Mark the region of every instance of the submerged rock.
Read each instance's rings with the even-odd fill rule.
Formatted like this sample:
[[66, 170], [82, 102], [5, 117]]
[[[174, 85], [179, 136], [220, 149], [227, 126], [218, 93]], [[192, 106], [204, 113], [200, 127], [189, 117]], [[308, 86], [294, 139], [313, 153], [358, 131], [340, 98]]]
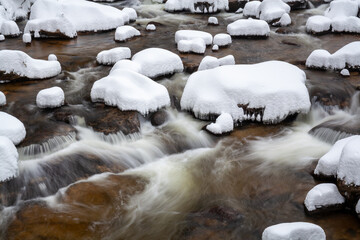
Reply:
[[168, 115], [166, 111], [164, 110], [160, 110], [152, 114], [150, 118], [151, 120], [151, 124], [154, 126], [159, 126], [163, 124], [167, 121], [169, 116]]

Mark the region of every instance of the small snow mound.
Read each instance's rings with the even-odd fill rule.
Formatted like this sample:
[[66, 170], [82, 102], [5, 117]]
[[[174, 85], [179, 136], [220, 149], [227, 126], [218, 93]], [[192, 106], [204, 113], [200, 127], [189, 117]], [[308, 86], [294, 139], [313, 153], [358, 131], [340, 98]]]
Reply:
[[219, 47], [222, 46], [226, 46], [231, 44], [232, 42], [231, 36], [229, 34], [219, 33], [221, 34], [216, 34], [214, 37], [213, 43], [214, 45], [218, 45]]
[[213, 38], [211, 34], [203, 31], [193, 30], [180, 30], [175, 33], [175, 42], [177, 43], [181, 40], [190, 40], [198, 38], [202, 38], [205, 42], [206, 45], [211, 45], [213, 41]]
[[199, 71], [215, 68], [220, 66], [229, 65], [235, 65], [235, 60], [233, 55], [229, 55], [222, 58], [217, 58], [212, 56], [208, 56], [204, 57], [200, 63], [198, 70]]
[[141, 69], [141, 66], [139, 64], [127, 59], [123, 60], [121, 60], [116, 62], [115, 64], [112, 68], [110, 72], [110, 73], [118, 69], [121, 69], [128, 70], [140, 73]]
[[140, 66], [141, 71], [140, 72], [146, 76], [152, 78], [154, 78], [165, 75], [183, 71], [183, 64], [180, 57], [176, 54], [172, 52], [165, 49], [157, 48], [149, 48], [141, 51], [137, 53], [132, 57], [132, 61], [136, 63]]
[[258, 10], [261, 3], [260, 1], [250, 1], [246, 3], [243, 10], [243, 14], [244, 16], [253, 17], [257, 17], [258, 13]]
[[265, 37], [269, 36], [270, 32], [270, 30], [269, 26], [266, 21], [262, 20], [250, 19], [240, 19], [232, 23], [227, 26], [227, 31], [231, 36], [248, 37]]
[[149, 31], [155, 31], [156, 30], [156, 26], [153, 24], [149, 24], [146, 26], [146, 30]]
[[201, 54], [205, 53], [206, 47], [206, 45], [203, 39], [201, 38], [194, 38], [196, 39], [186, 40], [180, 40], [177, 44], [178, 51], [183, 53], [187, 53], [191, 52]]
[[230, 114], [226, 113], [222, 113], [216, 120], [216, 122], [211, 124], [207, 125], [206, 129], [214, 134], [222, 134], [227, 132], [231, 132], [233, 130], [234, 126], [233, 120]]
[[31, 35], [30, 33], [24, 33], [22, 39], [24, 43], [31, 43], [32, 40]]
[[291, 24], [291, 19], [289, 14], [288, 13], [284, 13], [281, 17], [279, 21], [279, 25], [282, 26], [287, 26]]
[[0, 35], [0, 42], [5, 40], [5, 36], [1, 34]]
[[359, 162], [360, 150], [359, 146], [360, 142], [360, 136], [356, 136], [349, 141], [347, 142], [342, 151], [339, 163], [337, 174], [337, 179], [345, 182], [345, 184], [351, 185], [360, 186], [360, 174], [359, 176], [360, 168]]
[[219, 50], [219, 46], [217, 45], [213, 45], [212, 50], [213, 51], [218, 51]]
[[320, 33], [325, 32], [330, 30], [331, 26], [331, 19], [328, 18], [324, 16], [312, 16], [307, 20], [306, 25], [306, 29], [308, 32], [315, 33]]
[[6, 97], [4, 93], [0, 91], [0, 106], [2, 106], [6, 105]]
[[144, 115], [157, 110], [170, 104], [170, 98], [167, 89], [162, 85], [155, 82], [149, 78], [141, 74], [131, 71], [122, 69], [118, 69], [111, 72], [108, 76], [97, 81], [94, 84], [91, 91], [91, 98], [93, 102], [102, 101], [111, 106], [116, 106], [121, 110], [125, 111], [130, 110], [135, 110]]
[[65, 95], [64, 96], [64, 91], [59, 87], [53, 87], [45, 89], [44, 89], [38, 92], [36, 99], [36, 103], [39, 108], [55, 108], [64, 105]]
[[115, 48], [108, 50], [101, 51], [97, 56], [96, 58], [98, 63], [101, 64], [108, 65], [112, 65], [121, 60], [131, 58], [131, 52], [130, 48], [126, 47], [118, 47], [116, 48]]
[[115, 34], [115, 40], [118, 41], [125, 41], [131, 38], [138, 36], [142, 35], [141, 34], [137, 29], [131, 26], [121, 26], [117, 28]]
[[348, 69], [342, 69], [340, 73], [342, 76], [350, 76], [350, 73]]
[[[5, 21], [4, 21], [0, 24], [1, 28], [0, 29], [0, 33], [5, 36], [16, 36], [20, 35], [20, 31], [16, 22], [8, 20]], [[0, 20], [1, 22], [1, 18]]]
[[1, 121], [0, 128], [0, 136], [4, 136], [8, 138], [16, 145], [20, 143], [25, 137], [26, 135], [26, 131], [24, 126], [22, 122], [15, 117], [9, 114], [0, 111], [0, 123]]
[[218, 19], [215, 17], [209, 17], [208, 20], [208, 24], [217, 25], [218, 25]]
[[293, 222], [291, 223], [283, 223], [271, 226], [265, 229], [262, 235], [262, 240], [289, 240], [293, 239], [300, 240], [326, 240], [326, 236], [324, 230], [319, 226], [311, 223], [303, 222]]
[[48, 61], [57, 61], [57, 56], [54, 54], [49, 54], [48, 57]]
[[16, 148], [12, 141], [8, 138], [4, 136], [0, 136], [0, 182], [3, 182], [11, 179], [17, 176], [18, 174], [18, 153]]
[[317, 185], [308, 192], [306, 197], [304, 203], [306, 207], [309, 212], [320, 209], [325, 208], [326, 208], [338, 205], [345, 203], [345, 199], [340, 193], [336, 185], [332, 183], [322, 183], [324, 184], [319, 184]]
[[137, 14], [135, 10], [135, 9], [127, 7], [126, 6], [123, 10], [122, 8], [122, 12], [128, 15], [129, 17], [129, 19], [131, 22], [136, 20], [137, 18]]
[[61, 71], [61, 67], [59, 61], [49, 61], [34, 59], [29, 56], [25, 53], [21, 51], [13, 50], [0, 50], [0, 59], [7, 59], [7, 61], [0, 61], [0, 70], [8, 74], [15, 74], [22, 77], [26, 77], [32, 79], [40, 79], [49, 78], [58, 75]]

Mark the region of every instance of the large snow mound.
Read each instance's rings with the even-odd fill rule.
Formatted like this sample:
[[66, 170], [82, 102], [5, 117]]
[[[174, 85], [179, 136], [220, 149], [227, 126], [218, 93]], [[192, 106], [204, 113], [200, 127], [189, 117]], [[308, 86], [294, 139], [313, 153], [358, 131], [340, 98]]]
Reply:
[[215, 134], [220, 134], [232, 131], [234, 127], [233, 119], [232, 118], [230, 114], [226, 113], [223, 113], [217, 118], [215, 123], [212, 123], [206, 126], [206, 129], [211, 132]]
[[139, 31], [135, 28], [131, 26], [121, 26], [117, 28], [115, 32], [115, 40], [118, 41], [125, 41], [129, 39], [134, 37], [139, 36], [141, 35], [140, 31]]
[[36, 99], [36, 103], [39, 108], [55, 108], [64, 105], [65, 98], [64, 91], [59, 87], [53, 87], [45, 89], [44, 89], [38, 92]]
[[137, 53], [132, 57], [132, 61], [136, 63], [140, 66], [140, 70], [141, 74], [143, 74], [148, 77], [153, 78], [164, 75], [171, 74], [178, 72], [183, 72], [183, 64], [180, 57], [176, 54], [172, 52], [165, 49], [157, 48], [149, 48], [141, 51]]
[[206, 45], [211, 45], [213, 40], [213, 38], [211, 34], [203, 31], [193, 30], [178, 30], [175, 34], [175, 42], [177, 43], [181, 40], [190, 40], [198, 38], [202, 38], [204, 40]]
[[303, 222], [293, 222], [291, 223], [283, 223], [271, 226], [265, 229], [262, 235], [262, 240], [290, 240], [294, 239], [299, 240], [326, 240], [326, 236], [324, 230], [319, 226], [311, 223]]
[[198, 70], [199, 71], [215, 68], [220, 66], [229, 65], [235, 65], [235, 59], [233, 55], [227, 55], [227, 56], [220, 58], [219, 59], [215, 57], [211, 56], [207, 56], [203, 58], [199, 65]]
[[121, 60], [131, 58], [131, 52], [130, 48], [126, 47], [116, 47], [118, 48], [114, 48], [107, 50], [102, 51], [99, 53], [98, 54], [96, 58], [98, 63], [101, 64], [108, 65], [112, 65]]
[[246, 37], [244, 36], [256, 37], [260, 36], [261, 37], [265, 37], [269, 36], [270, 32], [270, 30], [269, 26], [267, 22], [263, 20], [251, 19], [241, 19], [229, 24], [227, 27], [227, 31], [231, 36], [235, 36]]
[[189, 78], [185, 87], [181, 100], [181, 109], [194, 112], [195, 116], [202, 119], [208, 119], [210, 115], [219, 115], [224, 112], [230, 113], [234, 121], [253, 120], [266, 123], [277, 123], [283, 120], [291, 114], [302, 112], [308, 112], [310, 105], [309, 95], [305, 85], [306, 77], [305, 73], [297, 67], [288, 63], [279, 61], [270, 61], [262, 63], [249, 65], [235, 65], [221, 66], [213, 69], [195, 72]]
[[182, 40], [178, 41], [177, 46], [179, 52], [187, 53], [192, 52], [196, 53], [201, 54], [205, 53], [206, 47], [206, 45], [203, 39], [201, 38], [194, 38], [196, 39], [186, 40]]
[[77, 36], [77, 32], [74, 25], [66, 17], [62, 16], [62, 17], [47, 18], [43, 19], [42, 18], [30, 20], [27, 23], [24, 30], [25, 33], [31, 33], [33, 34], [35, 38], [40, 38], [41, 34], [39, 33], [44, 33], [47, 37], [49, 34], [53, 34], [55, 36], [60, 36], [69, 38], [73, 38]]
[[17, 176], [18, 174], [18, 153], [16, 148], [12, 141], [8, 138], [3, 136], [0, 136], [0, 182], [6, 181]]
[[323, 183], [317, 185], [308, 192], [306, 197], [304, 203], [308, 211], [313, 211], [318, 209], [325, 208], [338, 205], [345, 203], [345, 199], [340, 193], [336, 185], [332, 183]]
[[346, 143], [341, 154], [341, 155], [338, 168], [337, 175], [338, 180], [343, 180], [346, 184], [360, 186], [360, 160], [359, 162], [360, 154], [360, 136], [356, 136]]
[[110, 75], [95, 82], [91, 91], [91, 98], [93, 102], [104, 101], [106, 105], [117, 106], [119, 109], [124, 111], [129, 110], [135, 110], [144, 115], [148, 114], [148, 113], [159, 109], [170, 104], [170, 98], [167, 89], [162, 85], [155, 82], [149, 78], [141, 74], [131, 71], [122, 69], [118, 69], [111, 72]]
[[243, 14], [244, 16], [253, 17], [257, 17], [258, 15], [258, 10], [261, 3], [260, 1], [250, 1], [246, 3], [243, 10]]
[[[216, 12], [222, 10], [228, 9], [228, 0], [167, 0], [165, 4], [165, 10], [170, 12], [181, 11], [189, 11], [195, 13], [208, 13]], [[200, 9], [200, 5], [202, 5], [201, 7]]]
[[22, 122], [15, 117], [9, 114], [0, 111], [0, 136], [4, 136], [8, 138], [16, 145], [20, 143], [25, 137], [26, 135], [26, 131], [24, 126]]
[[5, 36], [16, 36], [20, 35], [20, 31], [17, 24], [14, 21], [10, 20], [4, 20], [6, 21], [1, 20], [1, 16], [0, 19], [0, 33]]
[[0, 106], [2, 106], [6, 105], [6, 97], [4, 93], [0, 91]]
[[[131, 17], [127, 11], [122, 11], [114, 7], [109, 6], [83, 0], [56, 0], [58, 1], [50, 0], [37, 0], [31, 8], [30, 20], [39, 19], [53, 19], [59, 17], [63, 17], [69, 20], [74, 27], [76, 31], [97, 31], [114, 29], [127, 23]], [[55, 27], [59, 29], [59, 25]]]
[[50, 61], [35, 59], [32, 58], [25, 53], [21, 51], [15, 50], [0, 50], [0, 59], [6, 59], [6, 61], [0, 61], [0, 71], [4, 72], [7, 74], [15, 74], [22, 77], [26, 77], [32, 79], [40, 79], [49, 78], [58, 75], [61, 71], [61, 67], [59, 61]]
[[331, 55], [328, 51], [322, 49], [314, 50], [309, 56], [306, 61], [306, 66], [312, 68], [318, 68], [339, 69], [348, 68], [352, 69], [356, 69], [360, 68], [360, 41], [356, 41], [346, 45]]

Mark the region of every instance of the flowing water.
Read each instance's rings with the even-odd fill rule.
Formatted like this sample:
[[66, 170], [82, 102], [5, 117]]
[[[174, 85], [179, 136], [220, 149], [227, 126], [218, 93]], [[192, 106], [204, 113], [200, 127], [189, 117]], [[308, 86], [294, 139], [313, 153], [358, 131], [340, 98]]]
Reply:
[[[102, 239], [261, 239], [262, 232], [267, 226], [283, 222], [306, 221], [318, 224], [324, 228], [328, 239], [360, 239], [360, 221], [350, 212], [345, 211], [319, 216], [309, 216], [305, 214], [303, 203], [307, 192], [318, 183], [312, 175], [316, 160], [329, 150], [332, 143], [339, 139], [356, 133], [360, 115], [359, 96], [356, 91], [360, 78], [358, 73], [352, 73], [351, 77], [345, 79], [335, 72], [314, 71], [305, 69], [304, 62], [313, 49], [324, 48], [332, 52], [350, 42], [358, 40], [358, 35], [325, 35], [316, 37], [305, 34], [303, 26], [309, 16], [323, 12], [326, 6], [293, 12], [291, 16], [295, 24], [290, 27], [292, 33], [284, 34], [276, 33], [274, 27], [268, 40], [235, 39], [230, 47], [214, 52], [207, 48], [206, 54], [218, 57], [233, 54], [237, 63], [254, 63], [274, 59], [290, 62], [305, 70], [308, 78], [307, 84], [313, 103], [310, 113], [297, 116], [296, 120], [276, 125], [244, 124], [226, 136], [214, 137], [202, 129], [208, 122], [196, 120], [190, 113], [178, 111], [178, 104], [189, 73], [180, 73], [157, 81], [167, 87], [172, 99], [172, 107], [166, 109], [168, 120], [159, 127], [152, 126], [147, 117], [140, 116], [140, 128], [138, 132], [105, 134], [95, 131], [82, 116], [73, 117], [66, 123], [55, 121], [53, 111], [40, 110], [36, 107], [35, 100], [37, 91], [54, 85], [62, 87], [65, 91], [67, 107], [94, 117], [99, 114], [99, 108], [94, 108], [90, 100], [89, 93], [93, 82], [108, 74], [110, 67], [96, 65], [95, 58], [98, 52], [118, 46], [129, 46], [133, 54], [143, 49], [156, 46], [177, 52], [173, 34], [179, 29], [194, 29], [205, 30], [213, 34], [224, 32], [227, 24], [241, 17], [241, 14], [223, 13], [215, 15], [219, 18], [220, 26], [207, 26], [207, 15], [171, 14], [163, 11], [163, 4], [124, 2], [113, 6], [135, 6], [140, 18], [133, 25], [142, 30], [142, 37], [123, 43], [115, 43], [113, 39], [114, 31], [91, 34], [81, 34], [75, 40], [56, 40], [52, 39], [34, 40], [30, 47], [23, 44], [21, 39], [8, 39], [0, 44], [0, 49], [20, 49], [35, 58], [46, 59], [49, 53], [55, 53], [62, 65], [63, 72], [55, 78], [40, 81], [8, 82], [0, 84], [0, 90], [7, 95], [8, 105], [0, 109], [17, 117], [26, 124], [27, 137], [22, 145], [18, 147], [20, 168], [19, 177], [0, 185], [0, 239]], [[188, 72], [203, 59], [201, 55], [180, 54]], [[147, 22], [155, 22], [158, 28], [155, 32], [144, 32]]]

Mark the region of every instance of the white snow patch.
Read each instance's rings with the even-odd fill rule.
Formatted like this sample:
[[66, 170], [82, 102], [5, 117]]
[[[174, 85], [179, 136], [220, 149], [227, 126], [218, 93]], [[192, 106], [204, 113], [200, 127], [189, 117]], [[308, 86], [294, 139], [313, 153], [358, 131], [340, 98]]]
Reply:
[[12, 141], [8, 138], [4, 136], [0, 136], [0, 182], [6, 181], [17, 176], [18, 174], [18, 153], [16, 148]]
[[336, 185], [332, 183], [323, 183], [317, 185], [308, 192], [306, 197], [304, 203], [308, 211], [313, 211], [319, 209], [341, 204], [345, 203], [345, 199], [340, 193]]
[[213, 40], [213, 38], [211, 34], [203, 31], [193, 30], [180, 30], [175, 33], [175, 42], [177, 43], [181, 40], [190, 40], [198, 38], [202, 38], [205, 42], [206, 45], [211, 45]]
[[8, 138], [16, 145], [20, 143], [25, 137], [26, 135], [26, 131], [24, 126], [22, 122], [15, 117], [9, 114], [0, 111], [0, 123], [1, 121], [0, 128], [0, 136], [4, 136]]
[[281, 17], [278, 23], [279, 23], [280, 26], [287, 26], [291, 24], [291, 19], [289, 14], [288, 13], [284, 13]]
[[230, 114], [226, 113], [222, 113], [218, 118], [217, 116], [216, 122], [208, 125], [206, 127], [207, 130], [215, 134], [222, 134], [227, 132], [231, 132], [233, 130], [234, 126], [233, 120]]
[[212, 16], [213, 17], [209, 17], [208, 20], [208, 24], [218, 25], [218, 19], [217, 18]]
[[146, 30], [149, 31], [155, 31], [156, 30], [156, 26], [153, 24], [149, 24], [146, 26]]
[[24, 33], [22, 38], [24, 43], [31, 43], [32, 40], [31, 35], [30, 33]]
[[1, 34], [0, 35], [0, 42], [5, 40], [5, 36]]
[[131, 26], [121, 26], [117, 28], [115, 34], [115, 40], [120, 41], [125, 41], [136, 36], [140, 36], [141, 34], [137, 29]]
[[[239, 104], [251, 109], [258, 109], [264, 123], [277, 123], [285, 119], [288, 115], [300, 112], [308, 112], [310, 105], [309, 95], [305, 85], [306, 77], [305, 73], [297, 67], [288, 63], [279, 61], [270, 61], [257, 64], [221, 66], [213, 69], [195, 72], [189, 78], [185, 87], [181, 100], [181, 109], [186, 110], [193, 111], [196, 117], [203, 119], [208, 117], [211, 114], [218, 115], [223, 112], [227, 112], [232, 116], [234, 121], [241, 121], [253, 118], [242, 108], [237, 105]], [[254, 115], [254, 120], [261, 119]]]
[[240, 19], [232, 23], [227, 26], [227, 32], [232, 36], [260, 36], [265, 37], [269, 36], [270, 32], [270, 30], [269, 26], [266, 21], [262, 20], [250, 19]]
[[233, 55], [229, 55], [224, 57], [218, 59], [218, 58], [212, 56], [208, 56], [204, 57], [200, 63], [198, 70], [199, 71], [215, 68], [220, 66], [229, 65], [235, 65], [235, 59]]
[[112, 68], [110, 72], [111, 73], [116, 70], [119, 69], [129, 70], [132, 71], [140, 73], [141, 71], [141, 66], [137, 63], [134, 62], [130, 60], [124, 59], [126, 60], [121, 60], [116, 62], [114, 66]]
[[313, 16], [309, 17], [306, 23], [306, 29], [308, 32], [319, 33], [327, 31], [329, 31], [331, 26], [331, 19], [328, 18], [324, 16], [318, 15], [317, 16]]
[[232, 42], [231, 36], [229, 34], [221, 33], [220, 34], [216, 34], [214, 37], [213, 44], [215, 45], [222, 46], [226, 46], [231, 44]]
[[1, 28], [0, 29], [0, 33], [5, 36], [16, 36], [20, 35], [20, 31], [16, 22], [10, 20], [6, 20], [2, 22], [1, 21], [1, 16], [0, 19], [0, 24]]
[[201, 38], [193, 38], [195, 39], [187, 40], [182, 40], [178, 41], [177, 45], [178, 51], [185, 53], [193, 52], [195, 53], [202, 54], [204, 53], [206, 49], [206, 45], [203, 39]]
[[96, 58], [98, 63], [101, 64], [108, 65], [112, 65], [119, 61], [120, 60], [127, 59], [131, 58], [131, 52], [130, 48], [126, 47], [116, 47], [118, 48], [113, 48], [109, 50], [106, 50], [99, 52]]
[[57, 61], [57, 56], [54, 54], [49, 54], [48, 57], [48, 61]]
[[348, 69], [342, 69], [340, 73], [342, 76], [350, 76], [350, 73]]
[[36, 103], [39, 108], [55, 108], [64, 105], [65, 95], [64, 96], [64, 91], [59, 87], [53, 87], [45, 89], [44, 89], [38, 92], [36, 99]]
[[0, 106], [2, 106], [6, 105], [6, 97], [4, 93], [0, 91]]
[[7, 61], [0, 61], [0, 70], [8, 74], [14, 73], [20, 76], [25, 77], [32, 79], [40, 79], [49, 78], [58, 75], [61, 71], [61, 67], [59, 61], [50, 61], [35, 59], [32, 58], [25, 53], [21, 51], [15, 50], [0, 50], [0, 59], [7, 59]]
[[38, 18], [30, 20], [27, 23], [24, 30], [25, 33], [33, 33], [34, 37], [36, 38], [40, 38], [41, 36], [40, 32], [50, 33], [55, 34], [59, 32], [62, 33], [60, 34], [69, 38], [74, 38], [77, 36], [77, 32], [75, 27], [71, 22], [70, 20], [63, 16], [59, 16], [61, 17], [47, 18]]
[[253, 17], [257, 17], [258, 13], [258, 10], [261, 3], [260, 1], [250, 1], [246, 3], [243, 10], [243, 14], [244, 16]]
[[212, 50], [213, 51], [218, 51], [219, 50], [219, 46], [217, 45], [213, 45]]
[[346, 143], [341, 154], [337, 173], [337, 178], [344, 181], [346, 184], [351, 185], [360, 186], [360, 160], [359, 162], [360, 156], [360, 136], [356, 136]]
[[299, 240], [326, 240], [326, 236], [324, 230], [319, 226], [311, 223], [303, 222], [293, 222], [291, 223], [283, 223], [271, 226], [265, 229], [262, 235], [262, 240], [290, 240], [294, 239]]
[[117, 106], [119, 109], [124, 111], [129, 110], [135, 110], [144, 115], [163, 107], [167, 106], [171, 103], [167, 89], [162, 85], [155, 82], [149, 78], [141, 74], [131, 71], [122, 69], [118, 69], [111, 72], [108, 76], [97, 81], [94, 84], [91, 91], [91, 98], [93, 102], [102, 101], [111, 106]]

